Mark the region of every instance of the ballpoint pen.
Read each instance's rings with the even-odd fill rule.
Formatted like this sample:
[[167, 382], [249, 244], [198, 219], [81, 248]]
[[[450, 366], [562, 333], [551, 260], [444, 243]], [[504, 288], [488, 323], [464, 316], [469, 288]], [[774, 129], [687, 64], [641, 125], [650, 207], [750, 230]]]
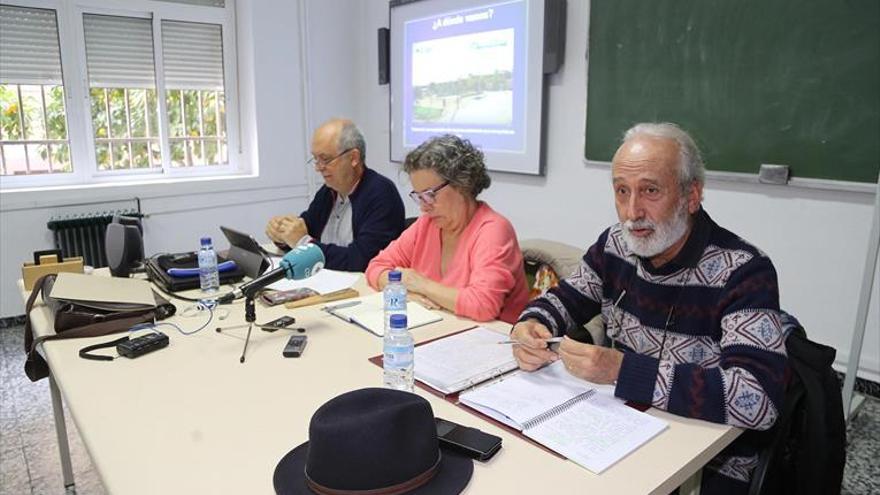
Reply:
[[361, 301], [352, 301], [334, 305], [321, 307], [322, 311], [329, 312], [335, 310], [353, 306], [357, 305], [361, 303]]
[[[557, 344], [562, 342], [563, 337], [554, 337], [545, 340], [546, 344]], [[525, 345], [525, 344], [516, 340], [506, 340], [497, 342], [497, 344], [514, 344]]]

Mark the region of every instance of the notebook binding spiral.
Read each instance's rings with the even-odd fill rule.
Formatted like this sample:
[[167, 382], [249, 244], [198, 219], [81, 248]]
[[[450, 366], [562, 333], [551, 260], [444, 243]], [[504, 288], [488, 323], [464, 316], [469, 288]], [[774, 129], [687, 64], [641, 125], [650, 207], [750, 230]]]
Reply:
[[590, 389], [532, 418], [522, 423], [523, 429], [524, 431], [537, 426], [546, 421], [564, 412], [579, 402], [587, 400], [593, 396], [597, 391], [594, 389]]
[[469, 392], [474, 390], [479, 387], [487, 386], [496, 383], [505, 379], [509, 374], [510, 369], [506, 369], [502, 366], [493, 368], [482, 375], [477, 376], [455, 385], [456, 386], [464, 382], [465, 385], [460, 392]]

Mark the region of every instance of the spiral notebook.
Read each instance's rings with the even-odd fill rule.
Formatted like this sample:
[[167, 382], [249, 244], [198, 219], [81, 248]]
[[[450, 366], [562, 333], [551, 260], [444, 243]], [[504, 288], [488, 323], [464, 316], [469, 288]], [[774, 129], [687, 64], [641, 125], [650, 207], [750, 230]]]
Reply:
[[420, 345], [415, 348], [414, 375], [417, 380], [446, 395], [458, 392], [511, 371], [517, 368], [510, 345], [499, 345], [499, 342], [509, 339], [508, 334], [481, 327], [471, 329]]
[[514, 372], [496, 381], [459, 394], [460, 403], [515, 429], [524, 435], [595, 473], [600, 473], [664, 430], [668, 425], [665, 421], [634, 409], [613, 396], [613, 386], [593, 384], [574, 377], [567, 372], [560, 360], [535, 372]]

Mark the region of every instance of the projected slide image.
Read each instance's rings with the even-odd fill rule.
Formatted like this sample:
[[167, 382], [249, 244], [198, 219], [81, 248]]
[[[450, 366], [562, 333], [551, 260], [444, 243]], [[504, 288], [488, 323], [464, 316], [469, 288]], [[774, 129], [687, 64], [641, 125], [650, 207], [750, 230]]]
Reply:
[[513, 120], [514, 29], [510, 28], [417, 42], [412, 45], [412, 121], [416, 123], [510, 126]]

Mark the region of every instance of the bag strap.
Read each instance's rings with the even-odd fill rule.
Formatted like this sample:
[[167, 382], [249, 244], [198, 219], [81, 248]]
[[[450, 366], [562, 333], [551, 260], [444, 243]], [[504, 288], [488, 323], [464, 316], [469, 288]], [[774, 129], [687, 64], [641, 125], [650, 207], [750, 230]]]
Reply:
[[54, 278], [56, 274], [48, 274], [39, 278], [34, 285], [26, 303], [25, 324], [24, 334], [25, 339], [24, 350], [29, 353], [34, 346], [33, 342], [34, 338], [31, 324], [30, 315], [37, 297], [43, 290], [44, 285], [49, 277]]
[[59, 333], [34, 338], [30, 320], [30, 315], [37, 296], [43, 291], [45, 284], [56, 274], [49, 274], [40, 278], [35, 284], [26, 304], [25, 339], [25, 350], [29, 356], [35, 351], [36, 346], [46, 341], [73, 338], [92, 337], [101, 336], [122, 331], [138, 324], [153, 321], [156, 315], [156, 310], [133, 315], [128, 317], [109, 320], [94, 323]]
[[[157, 305], [155, 309], [143, 312], [122, 318], [107, 320], [68, 330], [64, 332], [34, 338], [30, 315], [38, 295], [45, 292], [46, 288], [54, 282], [56, 274], [48, 274], [37, 280], [26, 303], [26, 308], [24, 332], [24, 350], [26, 354], [25, 371], [31, 381], [36, 381], [49, 375], [49, 369], [44, 359], [36, 351], [36, 346], [46, 341], [72, 338], [93, 337], [124, 331], [135, 325], [163, 319], [173, 315], [175, 311], [175, 306], [165, 299], [155, 294]], [[48, 295], [44, 294], [44, 302]]]
[[127, 330], [131, 327], [141, 323], [152, 322], [155, 314], [151, 313], [143, 313], [128, 317], [94, 323], [66, 331], [62, 333], [43, 336], [34, 339], [29, 349], [32, 353], [37, 345], [47, 341], [74, 338], [93, 337], [102, 336]]

